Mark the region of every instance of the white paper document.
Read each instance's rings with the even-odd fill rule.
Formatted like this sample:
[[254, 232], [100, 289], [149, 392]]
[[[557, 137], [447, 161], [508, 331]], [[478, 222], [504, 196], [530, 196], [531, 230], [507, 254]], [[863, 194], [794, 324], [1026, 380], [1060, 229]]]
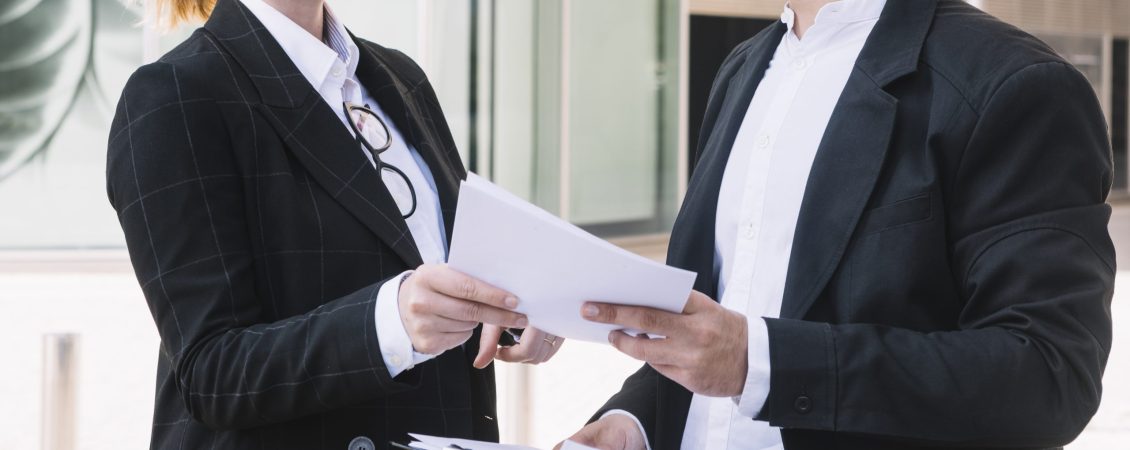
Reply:
[[590, 322], [581, 317], [581, 307], [587, 300], [655, 308], [677, 313], [683, 311], [696, 277], [695, 273], [667, 266], [619, 248], [572, 225], [471, 173], [461, 187], [448, 263], [451, 268], [513, 293], [520, 299], [518, 311], [528, 316], [531, 326], [557, 336], [607, 344], [607, 335], [618, 327]]
[[[408, 435], [417, 441], [410, 444], [410, 447], [423, 450], [450, 450], [454, 449], [473, 450], [538, 450], [531, 447], [518, 446], [476, 441], [461, 439], [445, 438], [416, 434], [410, 434]], [[567, 441], [562, 444], [561, 450], [597, 450], [571, 441]]]

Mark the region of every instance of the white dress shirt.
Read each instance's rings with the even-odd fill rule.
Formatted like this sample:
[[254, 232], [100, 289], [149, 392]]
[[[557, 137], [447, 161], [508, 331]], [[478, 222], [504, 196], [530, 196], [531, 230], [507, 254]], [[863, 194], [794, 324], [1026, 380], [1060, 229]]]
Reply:
[[[400, 169], [407, 175], [417, 194], [417, 209], [406, 222], [424, 263], [442, 263], [446, 261], [447, 246], [436, 186], [430, 170], [420, 155], [405, 139], [356, 77], [360, 50], [326, 3], [324, 11], [324, 43], [262, 0], [241, 0], [280, 45], [303, 75], [338, 116], [347, 132], [353, 133], [343, 108], [344, 101], [368, 105], [388, 125], [392, 138], [392, 146], [381, 155], [382, 161]], [[434, 357], [415, 352], [400, 316], [398, 305], [399, 281], [407, 272], [382, 286], [379, 291], [375, 309], [377, 332], [382, 357], [392, 377]], [[391, 183], [390, 192], [398, 202], [410, 203], [409, 194], [391, 188], [399, 183]], [[375, 165], [372, 155], [359, 144], [357, 150], [361, 152]]]
[[744, 391], [740, 398], [711, 398], [697, 395], [693, 397], [682, 444], [682, 448], [707, 449], [782, 449], [780, 431], [765, 422], [750, 420], [759, 414], [768, 395], [770, 383], [769, 337], [765, 322], [756, 318], [779, 318], [796, 226], [812, 165], [832, 115], [863, 48], [885, 6], [885, 0], [845, 0], [825, 5], [801, 40], [793, 31], [795, 13], [787, 6], [781, 18], [788, 28], [753, 98], [732, 149], [722, 181], [716, 217], [715, 267], [722, 306], [755, 319], [749, 320], [748, 371]]
[[[802, 39], [793, 32], [795, 14], [787, 4], [781, 18], [788, 27], [752, 100], [731, 151], [720, 188], [715, 229], [715, 271], [722, 306], [748, 316], [748, 372], [742, 396], [735, 398], [715, 398], [693, 395], [681, 445], [683, 449], [723, 450], [784, 449], [779, 430], [765, 422], [753, 420], [761, 411], [770, 389], [769, 337], [764, 318], [777, 318], [780, 314], [795, 230], [812, 165], [830, 120], [856, 62], [885, 5], [886, 0], [846, 0], [825, 4]], [[611, 411], [607, 414], [628, 414], [622, 411]]]

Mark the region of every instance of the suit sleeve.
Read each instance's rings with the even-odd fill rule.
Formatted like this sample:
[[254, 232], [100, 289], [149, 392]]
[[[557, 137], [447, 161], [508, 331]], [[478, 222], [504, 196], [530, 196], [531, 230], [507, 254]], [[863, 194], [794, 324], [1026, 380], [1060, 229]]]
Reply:
[[1111, 156], [1104, 118], [1090, 85], [1073, 67], [1057, 62], [1029, 65], [1004, 81], [983, 107], [955, 177], [946, 206], [951, 237], [951, 264], [964, 302], [954, 331], [929, 333], [865, 324], [838, 325], [786, 320], [768, 320], [772, 369], [770, 394], [760, 418], [776, 426], [888, 437], [913, 442], [948, 445], [1060, 447], [1079, 435], [1098, 407], [1103, 373], [1113, 337], [1110, 310], [1114, 279], [1114, 251], [1107, 231], [1110, 209], [1104, 202], [1111, 186]]
[[142, 67], [127, 84], [117, 109], [108, 148], [107, 182], [110, 199], [119, 216], [132, 262], [162, 340], [162, 358], [167, 358], [186, 408], [196, 420], [216, 429], [241, 429], [281, 422], [342, 407], [412, 388], [412, 374], [393, 380], [380, 355], [374, 312], [380, 282], [333, 301], [310, 300], [313, 310], [271, 323], [263, 317], [279, 317], [264, 286], [256, 286], [256, 263], [246, 217], [252, 213], [244, 202], [244, 175], [232, 155], [250, 149], [233, 149], [221, 110], [204, 82], [186, 75], [187, 69], [162, 62]]

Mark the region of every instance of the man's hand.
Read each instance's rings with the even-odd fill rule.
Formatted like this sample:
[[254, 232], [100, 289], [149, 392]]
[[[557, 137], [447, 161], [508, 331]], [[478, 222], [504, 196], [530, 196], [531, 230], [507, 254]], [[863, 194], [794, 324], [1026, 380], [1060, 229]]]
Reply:
[[[610, 414], [584, 427], [569, 439], [576, 443], [604, 450], [646, 450], [646, 445], [645, 437], [641, 434], [638, 424], [629, 417], [621, 414]], [[563, 443], [559, 443], [554, 450], [558, 450], [562, 447]]]
[[481, 336], [479, 351], [473, 364], [478, 369], [486, 368], [495, 359], [513, 363], [524, 363], [535, 365], [546, 362], [556, 354], [566, 340], [533, 328], [525, 329], [518, 344], [511, 347], [500, 347], [498, 343], [504, 329], [498, 326], [487, 324], [483, 329]]
[[609, 334], [610, 343], [620, 351], [634, 358], [648, 363], [661, 374], [697, 394], [713, 397], [738, 397], [743, 391], [748, 368], [748, 327], [746, 317], [725, 308], [702, 293], [692, 292], [683, 314], [675, 314], [649, 308], [593, 303], [587, 303], [582, 309], [582, 316], [591, 321], [622, 326], [626, 329], [640, 330], [647, 334], [666, 336], [666, 339], [650, 339], [646, 336], [632, 337], [620, 331], [615, 331]]
[[493, 324], [504, 327], [525, 328], [529, 323], [524, 315], [512, 311], [518, 304], [518, 299], [509, 293], [442, 265], [425, 265], [420, 267], [405, 280], [400, 288], [398, 302], [401, 318], [415, 350], [420, 353], [438, 355], [467, 341], [479, 323]]

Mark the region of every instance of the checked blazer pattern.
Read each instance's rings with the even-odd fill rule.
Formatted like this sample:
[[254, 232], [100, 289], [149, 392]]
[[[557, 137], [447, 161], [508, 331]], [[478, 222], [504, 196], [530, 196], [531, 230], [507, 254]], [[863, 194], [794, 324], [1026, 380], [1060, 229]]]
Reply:
[[[109, 138], [107, 176], [109, 197], [123, 228], [134, 268], [161, 337], [151, 448], [165, 449], [198, 448], [344, 449], [361, 436], [384, 448], [389, 440], [405, 441], [407, 431], [496, 440], [494, 372], [470, 367], [478, 338], [392, 380], [380, 356], [374, 316], [376, 294], [384, 281], [422, 262], [391, 196], [347, 130], [261, 24], [236, 0], [219, 0], [210, 20], [176, 49], [133, 74], [122, 95]], [[357, 76], [431, 168], [450, 239], [459, 182], [466, 175], [435, 95], [423, 72], [402, 53], [355, 38], [362, 52]]]

